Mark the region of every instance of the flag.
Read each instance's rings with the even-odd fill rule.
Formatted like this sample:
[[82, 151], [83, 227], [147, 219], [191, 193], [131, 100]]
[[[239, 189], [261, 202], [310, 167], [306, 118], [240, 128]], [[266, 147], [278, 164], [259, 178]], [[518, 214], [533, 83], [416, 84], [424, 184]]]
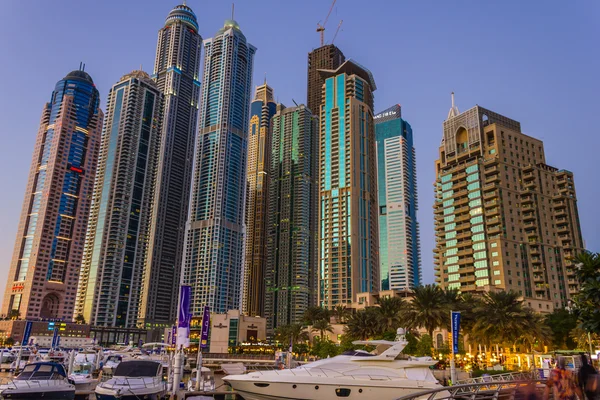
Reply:
[[453, 350], [453, 354], [458, 354], [459, 352], [459, 339], [460, 325], [461, 313], [452, 311], [451, 314], [452, 339]]
[[186, 285], [182, 285], [180, 289], [180, 296], [178, 317], [177, 332], [177, 348], [183, 347], [185, 348], [189, 347], [189, 330], [191, 318], [190, 308], [191, 302], [191, 287]]
[[208, 347], [209, 332], [210, 326], [210, 311], [209, 306], [205, 306], [204, 309], [202, 323], [202, 327], [200, 341], [200, 348], [204, 348]]

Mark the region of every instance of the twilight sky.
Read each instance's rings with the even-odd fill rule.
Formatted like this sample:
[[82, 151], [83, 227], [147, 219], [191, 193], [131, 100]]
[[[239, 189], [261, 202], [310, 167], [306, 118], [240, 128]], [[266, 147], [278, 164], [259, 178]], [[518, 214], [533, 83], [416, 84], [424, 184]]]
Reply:
[[[521, 122], [524, 133], [543, 140], [548, 164], [574, 172], [584, 239], [589, 250], [600, 252], [600, 215], [597, 204], [600, 193], [600, 169], [598, 165], [600, 99], [600, 4], [597, 0], [477, 1], [338, 0], [327, 26], [326, 39], [330, 41], [341, 18], [345, 21], [335, 42], [345, 54], [371, 69], [379, 89], [375, 93], [376, 112], [400, 102], [403, 116], [412, 125], [416, 146], [423, 277], [426, 283], [433, 282], [433, 199], [434, 165], [442, 134], [442, 125], [450, 106], [450, 92], [455, 90], [457, 104], [461, 112], [477, 104]], [[49, 100], [55, 83], [83, 61], [99, 89], [103, 108], [108, 90], [122, 75], [140, 67], [152, 74], [157, 32], [177, 0], [64, 0], [44, 1], [0, 0], [0, 138], [0, 188], [0, 294], [4, 291], [35, 138], [43, 105]], [[287, 105], [306, 101], [306, 54], [320, 43], [315, 29], [318, 22], [326, 17], [331, 0], [237, 0], [234, 14], [249, 42], [258, 47], [254, 67], [254, 83], [262, 83], [265, 72], [278, 100]], [[231, 14], [231, 1], [187, 0], [198, 17], [201, 36], [210, 38]]]

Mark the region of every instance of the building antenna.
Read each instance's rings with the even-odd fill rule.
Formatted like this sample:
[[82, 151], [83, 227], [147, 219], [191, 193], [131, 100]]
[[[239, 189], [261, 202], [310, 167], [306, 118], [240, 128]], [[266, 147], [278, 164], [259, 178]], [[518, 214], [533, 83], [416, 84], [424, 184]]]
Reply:
[[85, 67], [86, 65], [87, 64], [83, 63], [83, 67], [82, 71], [85, 71]]
[[81, 71], [82, 70], [82, 66], [83, 62], [80, 61], [79, 71], [80, 70]]
[[267, 74], [265, 71], [264, 78], [264, 85], [268, 84], [267, 83]]
[[455, 106], [454, 92], [451, 92], [451, 107], [454, 108]]
[[232, 13], [231, 20], [235, 20], [234, 19], [235, 3], [232, 3]]
[[187, 6], [187, 0], [183, 0], [183, 5], [186, 6]]
[[298, 107], [299, 106], [296, 101], [292, 98], [293, 103]]

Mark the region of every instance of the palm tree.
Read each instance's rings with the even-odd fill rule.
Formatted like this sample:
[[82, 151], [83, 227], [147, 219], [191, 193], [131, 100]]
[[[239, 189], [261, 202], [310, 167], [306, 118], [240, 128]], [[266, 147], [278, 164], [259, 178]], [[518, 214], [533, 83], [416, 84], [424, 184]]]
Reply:
[[353, 338], [364, 340], [380, 335], [384, 332], [385, 327], [382, 323], [381, 317], [376, 307], [370, 307], [358, 311], [349, 318], [346, 326], [344, 329], [347, 335]]
[[304, 316], [304, 321], [306, 325], [313, 325], [316, 321], [324, 319], [329, 320], [331, 313], [330, 311], [324, 308], [317, 306], [313, 306], [315, 307], [310, 307], [305, 311]]
[[329, 321], [325, 319], [320, 319], [322, 320], [315, 321], [312, 327], [311, 331], [314, 332], [320, 332], [320, 336], [321, 342], [324, 338], [326, 330], [328, 332], [329, 332], [333, 333], [333, 329]]
[[600, 304], [600, 253], [593, 253], [586, 251], [579, 254], [572, 260], [575, 265], [574, 269], [580, 286], [578, 293], [573, 297], [574, 303], [573, 310], [578, 317], [581, 327], [589, 333], [600, 332], [600, 314], [598, 305]]
[[289, 325], [283, 325], [276, 328], [275, 333], [276, 338], [279, 342], [287, 344], [290, 343], [294, 344], [305, 341], [309, 339], [308, 333], [305, 328], [305, 327], [300, 324], [291, 324]]
[[334, 311], [334, 315], [335, 313], [337, 323], [342, 323], [342, 324], [346, 322], [347, 318], [350, 314], [350, 310], [344, 305], [340, 304], [335, 306]]
[[409, 328], [425, 328], [430, 336], [433, 337], [433, 331], [438, 328], [450, 325], [450, 308], [446, 302], [447, 298], [443, 290], [437, 286], [433, 285], [427, 285], [414, 288], [413, 293], [413, 300], [408, 305], [406, 312], [406, 321]]
[[498, 292], [489, 292], [484, 294], [479, 305], [475, 307], [474, 312], [477, 318], [475, 322], [471, 333], [474, 339], [489, 345], [496, 343], [508, 343], [513, 344], [527, 334], [531, 327], [530, 319], [532, 314], [530, 310], [523, 305], [523, 301], [518, 293], [511, 291], [507, 292], [502, 291]]
[[379, 306], [377, 309], [384, 324], [388, 331], [397, 329], [403, 324], [404, 320], [402, 313], [406, 305], [403, 299], [396, 297], [387, 297], [383, 298], [379, 298], [377, 302]]
[[82, 314], [78, 314], [75, 318], [74, 321], [75, 323], [80, 324], [84, 324], [86, 323], [85, 319]]
[[9, 318], [13, 320], [16, 320], [20, 318], [20, 311], [16, 309], [12, 309], [14, 310], [10, 310], [9, 314]]

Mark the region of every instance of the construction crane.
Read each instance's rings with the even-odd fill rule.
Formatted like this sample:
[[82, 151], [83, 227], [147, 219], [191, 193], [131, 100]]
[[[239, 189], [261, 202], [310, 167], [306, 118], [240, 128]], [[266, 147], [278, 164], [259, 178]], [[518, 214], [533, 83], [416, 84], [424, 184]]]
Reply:
[[343, 20], [340, 20], [340, 22], [337, 28], [333, 38], [331, 42], [331, 44], [333, 44], [339, 32], [343, 22]]
[[324, 36], [325, 26], [333, 10], [335, 4], [337, 0], [333, 0], [332, 4], [330, 8], [329, 12], [322, 25], [318, 22], [317, 25], [318, 27], [316, 31], [321, 34], [320, 35], [320, 42], [322, 47], [324, 44]]

